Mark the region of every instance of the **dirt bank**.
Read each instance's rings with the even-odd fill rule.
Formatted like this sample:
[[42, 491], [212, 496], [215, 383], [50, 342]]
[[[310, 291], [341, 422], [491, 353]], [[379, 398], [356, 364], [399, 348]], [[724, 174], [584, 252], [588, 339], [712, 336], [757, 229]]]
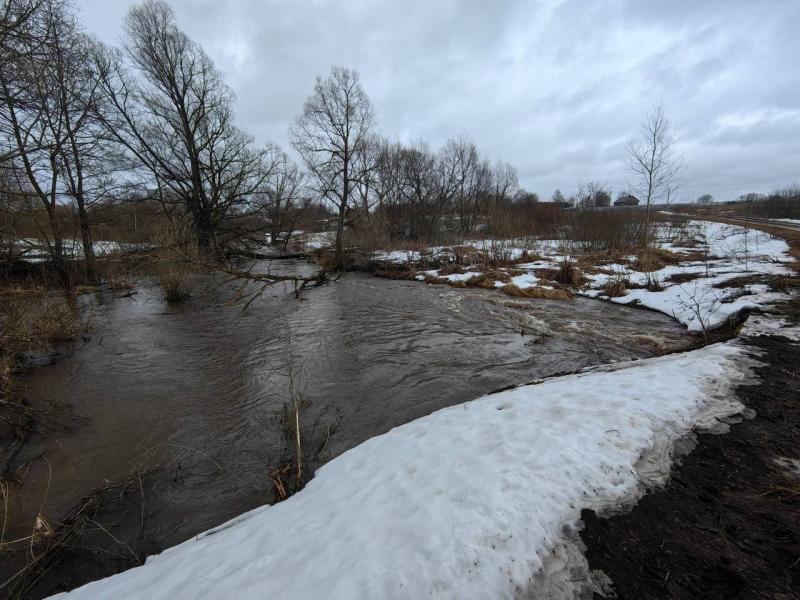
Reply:
[[591, 569], [601, 569], [611, 578], [619, 599], [668, 598], [800, 598], [800, 473], [778, 463], [781, 458], [800, 459], [800, 388], [797, 381], [800, 370], [800, 346], [782, 338], [748, 339], [749, 344], [764, 351], [764, 366], [758, 369], [759, 385], [739, 387], [737, 394], [744, 404], [756, 412], [756, 418], [734, 425], [728, 435], [699, 435], [696, 449], [683, 459], [665, 488], [642, 499], [629, 514], [600, 519], [588, 510], [582, 515], [587, 525], [581, 536], [588, 547], [587, 556]]

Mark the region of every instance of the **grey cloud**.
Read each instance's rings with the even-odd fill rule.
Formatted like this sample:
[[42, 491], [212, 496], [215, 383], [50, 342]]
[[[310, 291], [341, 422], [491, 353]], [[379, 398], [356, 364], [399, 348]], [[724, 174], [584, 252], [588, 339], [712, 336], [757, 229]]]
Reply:
[[[356, 68], [374, 103], [381, 133], [403, 141], [426, 140], [435, 149], [451, 136], [469, 135], [491, 160], [505, 160], [517, 166], [522, 184], [548, 198], [556, 187], [568, 193], [583, 178], [606, 181], [618, 192], [628, 184], [623, 140], [633, 134], [654, 102], [663, 101], [673, 124], [681, 130], [681, 149], [688, 164], [682, 194], [690, 199], [706, 191], [718, 198], [732, 198], [746, 191], [764, 191], [798, 180], [797, 122], [754, 122], [735, 128], [725, 118], [799, 109], [800, 74], [794, 64], [800, 52], [800, 4], [791, 0], [770, 2], [769, 9], [743, 0], [656, 2], [629, 0], [602, 3], [573, 0], [533, 3], [525, 0], [491, 3], [476, 0], [429, 2], [230, 0], [171, 0], [180, 25], [206, 49], [237, 94], [237, 119], [261, 141], [275, 141], [287, 146], [288, 129], [318, 75], [324, 75], [334, 63]], [[116, 43], [129, 1], [79, 0], [87, 27], [105, 41]]]

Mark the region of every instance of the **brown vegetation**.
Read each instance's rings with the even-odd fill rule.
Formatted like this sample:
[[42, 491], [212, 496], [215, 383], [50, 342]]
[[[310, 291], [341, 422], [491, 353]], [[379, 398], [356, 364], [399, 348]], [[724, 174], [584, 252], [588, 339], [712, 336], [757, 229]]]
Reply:
[[630, 286], [630, 282], [624, 278], [619, 278], [612, 280], [602, 289], [602, 294], [610, 298], [625, 296]]
[[50, 293], [40, 288], [17, 287], [4, 290], [0, 294], [0, 438], [4, 446], [3, 463], [0, 467], [0, 481], [4, 476], [9, 463], [29, 436], [40, 415], [26, 404], [16, 388], [15, 377], [27, 367], [28, 358], [35, 353], [51, 353], [57, 351], [62, 343], [68, 342], [91, 327], [93, 316], [91, 305], [85, 307], [73, 296], [60, 293]]
[[143, 483], [157, 468], [134, 470], [126, 480], [121, 482], [108, 481], [87, 495], [71, 510], [57, 521], [50, 521], [40, 512], [37, 516], [30, 535], [11, 541], [0, 541], [0, 550], [17, 570], [12, 577], [1, 584], [0, 589], [9, 598], [28, 598], [37, 584], [62, 561], [81, 553], [91, 554], [95, 560], [111, 560], [127, 568], [142, 564], [144, 557], [137, 555], [130, 546], [113, 535], [100, 521], [105, 512], [124, 504], [127, 498], [141, 495], [144, 503]]
[[630, 266], [637, 271], [646, 272], [652, 272], [662, 269], [668, 265], [674, 265], [686, 260], [690, 260], [696, 258], [689, 255], [679, 253], [675, 253], [669, 250], [661, 248], [649, 248], [642, 251], [636, 260]]
[[513, 284], [508, 284], [499, 289], [505, 294], [514, 297], [540, 298], [564, 300], [571, 298], [571, 294], [566, 290], [553, 288], [535, 287], [523, 289]]
[[674, 284], [682, 284], [690, 282], [695, 280], [704, 276], [704, 274], [700, 272], [683, 272], [681, 273], [675, 273], [666, 278], [666, 282]]

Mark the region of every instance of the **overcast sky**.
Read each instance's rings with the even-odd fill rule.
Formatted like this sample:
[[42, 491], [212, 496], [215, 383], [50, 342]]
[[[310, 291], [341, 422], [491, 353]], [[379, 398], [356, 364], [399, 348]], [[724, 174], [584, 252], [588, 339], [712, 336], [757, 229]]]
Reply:
[[[333, 64], [356, 68], [375, 107], [379, 131], [391, 139], [409, 142], [424, 140], [436, 149], [448, 138], [466, 134], [490, 159], [508, 161], [518, 169], [521, 184], [548, 199], [557, 187], [567, 194], [582, 180], [606, 181], [615, 195], [629, 184], [624, 146], [654, 103], [662, 101], [672, 124], [681, 132], [680, 151], [688, 165], [679, 197], [693, 199], [706, 191], [721, 201], [749, 191], [768, 191], [800, 180], [800, 1], [674, 0], [667, 2], [642, 0], [535, 2], [527, 0], [399, 1], [171, 0], [179, 26], [204, 47], [237, 95], [237, 120], [260, 141], [272, 141], [288, 147], [288, 128], [312, 88], [316, 75], [325, 75]], [[132, 2], [125, 0], [77, 0], [87, 29], [108, 43], [120, 44], [123, 18]]]

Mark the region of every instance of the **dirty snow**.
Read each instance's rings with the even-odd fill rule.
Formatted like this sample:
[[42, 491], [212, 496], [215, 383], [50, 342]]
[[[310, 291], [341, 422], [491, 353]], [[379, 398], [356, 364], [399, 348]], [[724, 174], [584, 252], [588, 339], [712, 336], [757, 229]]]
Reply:
[[[47, 241], [34, 238], [21, 238], [9, 242], [13, 247], [13, 254], [22, 260], [38, 263], [49, 259]], [[93, 252], [98, 256], [121, 252], [128, 252], [144, 248], [145, 244], [125, 243], [115, 241], [99, 240], [92, 243]], [[62, 238], [63, 255], [69, 258], [83, 258], [84, 254], [82, 241], [78, 239]]]
[[642, 493], [640, 469], [667, 471], [672, 442], [698, 425], [714, 429], [721, 417], [737, 413], [742, 407], [730, 394], [731, 387], [749, 378], [749, 360], [743, 347], [731, 343], [709, 346], [696, 351], [601, 368], [585, 373], [547, 380], [447, 408], [368, 440], [322, 467], [304, 490], [274, 507], [262, 507], [147, 560], [146, 565], [88, 585], [60, 597], [72, 599], [118, 598], [169, 599], [222, 598], [255, 599], [278, 597], [296, 600], [326, 598], [512, 598], [524, 592], [532, 597], [571, 597], [577, 586], [597, 587], [603, 579], [587, 572], [585, 560], [573, 540], [581, 509], [606, 510], [634, 501]]
[[[670, 229], [672, 237], [665, 237], [665, 227], [660, 233], [659, 247], [689, 257], [680, 263], [647, 273], [635, 269], [627, 264], [614, 263], [597, 265], [599, 272], [584, 272], [588, 283], [574, 291], [585, 296], [605, 299], [622, 304], [637, 304], [669, 315], [695, 333], [720, 327], [744, 310], [759, 310], [787, 299], [786, 294], [757, 283], [725, 286], [726, 282], [744, 276], [788, 275], [794, 272], [793, 259], [788, 255], [789, 248], [785, 241], [760, 231], [735, 225], [690, 220], [679, 229]], [[569, 252], [569, 244], [552, 240], [508, 240], [502, 248], [502, 256], [521, 257], [526, 252], [541, 256], [537, 260], [515, 265], [513, 269], [527, 271], [512, 278], [512, 283], [523, 289], [546, 286], [533, 272], [537, 269], [557, 269], [562, 261], [578, 258]], [[619, 279], [624, 279], [631, 284], [622, 296], [608, 298], [603, 288]], [[495, 240], [462, 242], [495, 257], [494, 251], [502, 245]], [[697, 275], [692, 281], [674, 282], [669, 278], [682, 275]], [[454, 282], [454, 276], [440, 276], [436, 270], [428, 270], [426, 275]], [[463, 281], [481, 273], [476, 267], [468, 275], [458, 276]], [[434, 255], [439, 258], [447, 256], [447, 249], [437, 248]], [[623, 258], [631, 264], [635, 263], [639, 256], [633, 255]], [[402, 262], [401, 257], [394, 254], [393, 259]], [[412, 262], [418, 258], [408, 257], [408, 261]]]

